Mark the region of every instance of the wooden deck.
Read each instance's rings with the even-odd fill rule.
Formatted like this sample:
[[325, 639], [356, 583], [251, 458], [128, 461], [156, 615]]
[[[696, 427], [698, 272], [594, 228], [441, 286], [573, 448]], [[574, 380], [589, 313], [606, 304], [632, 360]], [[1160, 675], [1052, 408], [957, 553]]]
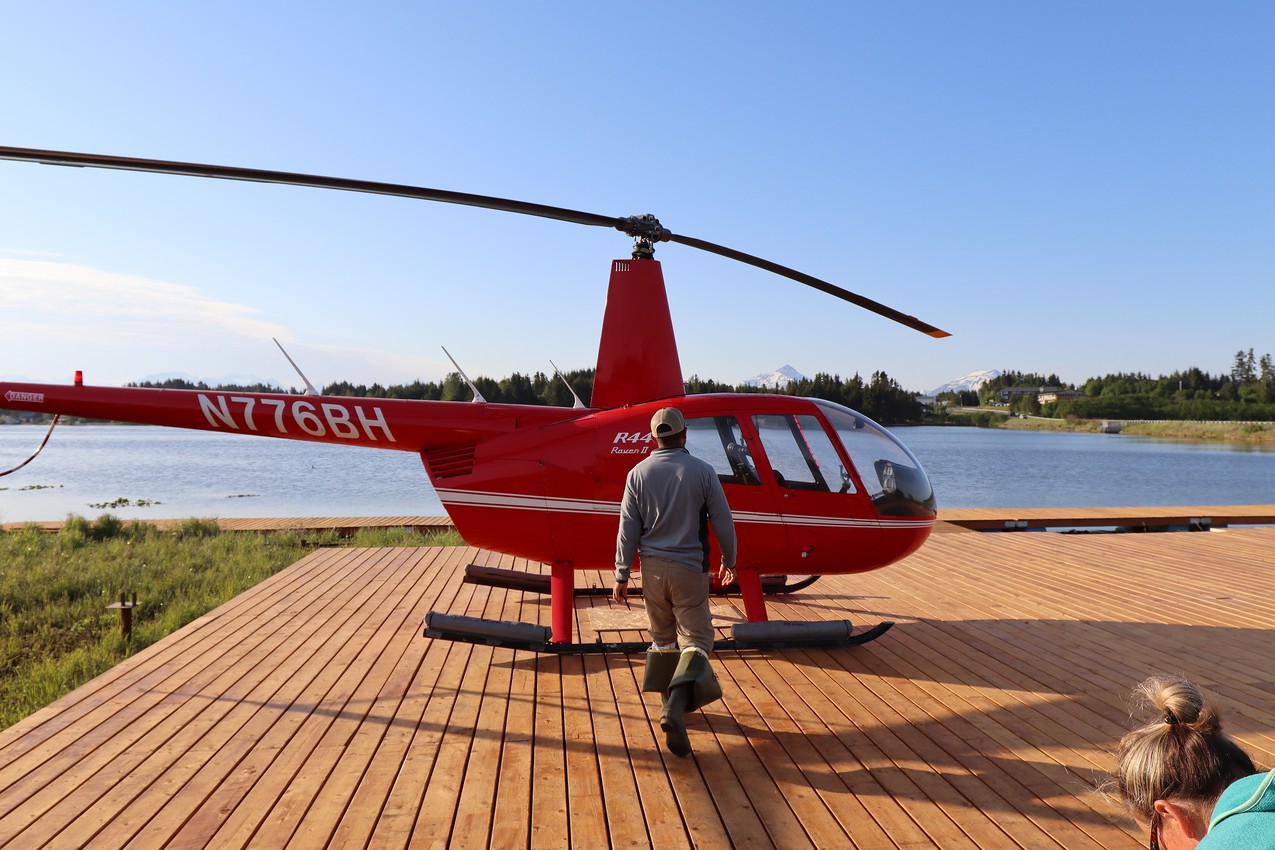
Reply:
[[[1093, 788], [1127, 722], [1124, 694], [1151, 671], [1179, 671], [1196, 678], [1224, 699], [1231, 728], [1265, 766], [1275, 763], [1275, 678], [1270, 659], [1275, 627], [1275, 529], [1253, 528], [1188, 535], [946, 534], [898, 565], [866, 575], [830, 578], [771, 606], [772, 617], [898, 622], [882, 639], [856, 649], [720, 653], [715, 661], [726, 697], [689, 721], [695, 755], [683, 760], [663, 752], [655, 698], [639, 694], [642, 659], [619, 656], [553, 657], [422, 638], [422, 618], [429, 609], [548, 624], [548, 599], [462, 583], [465, 562], [526, 569], [528, 565], [465, 548], [322, 549], [0, 735], [0, 847], [229, 848], [577, 847], [1138, 848], [1146, 844]], [[604, 597], [580, 601], [577, 626], [587, 640], [598, 622], [625, 620]], [[736, 600], [718, 599], [720, 626], [738, 617]], [[640, 640], [635, 631], [616, 631], [606, 639]], [[602, 583], [604, 576], [581, 574], [577, 584]]]
[[958, 530], [989, 531], [1004, 531], [1072, 528], [1119, 527], [1126, 529], [1161, 530], [1169, 528], [1184, 528], [1203, 529], [1258, 525], [1275, 525], [1275, 505], [1246, 505], [1242, 506], [1046, 508], [974, 508], [941, 510], [935, 530], [939, 532]]

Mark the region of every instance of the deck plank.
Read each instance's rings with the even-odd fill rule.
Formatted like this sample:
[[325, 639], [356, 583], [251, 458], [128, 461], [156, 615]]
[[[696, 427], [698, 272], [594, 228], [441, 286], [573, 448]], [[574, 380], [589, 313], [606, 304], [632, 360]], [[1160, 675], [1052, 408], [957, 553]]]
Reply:
[[[849, 846], [873, 850], [932, 847], [1133, 848], [1143, 844], [1131, 825], [1094, 790], [1128, 721], [1127, 690], [1151, 672], [1183, 672], [1209, 687], [1225, 705], [1228, 726], [1264, 763], [1275, 760], [1275, 677], [1267, 662], [1274, 625], [1273, 528], [1233, 528], [1208, 534], [941, 534], [899, 565], [863, 575], [825, 578], [808, 590], [772, 600], [771, 617], [898, 622], [880, 641], [850, 650], [722, 652], [713, 659], [726, 696], [688, 720], [695, 755], [681, 760], [663, 751], [658, 695], [641, 694], [642, 657], [555, 657], [421, 637], [427, 610], [548, 624], [549, 604], [538, 596], [462, 583], [466, 562], [543, 572], [541, 567], [469, 548], [321, 549], [0, 734], [0, 847], [244, 848], [249, 847], [538, 847]], [[581, 640], [595, 639], [590, 611], [612, 609], [606, 597], [582, 597], [575, 616]], [[642, 640], [645, 634], [612, 614], [605, 639]], [[605, 573], [580, 573], [577, 586], [605, 585]], [[717, 597], [713, 604], [729, 612], [738, 600]]]
[[[457, 833], [466, 768], [474, 743], [488, 740], [493, 732], [478, 725], [484, 689], [494, 650], [489, 646], [474, 645], [471, 650], [455, 692], [450, 711], [439, 735], [434, 763], [414, 829], [410, 837], [409, 847], [447, 847], [453, 839], [464, 840], [465, 836]], [[485, 594], [474, 594], [463, 614], [476, 617], [498, 614], [500, 605], [507, 591], [495, 590]], [[492, 556], [485, 565], [495, 566], [496, 556]]]
[[[569, 832], [569, 813], [567, 803], [567, 771], [562, 691], [563, 659], [545, 655], [534, 660], [534, 690], [526, 692], [535, 703], [535, 721], [532, 748], [532, 786], [535, 790], [532, 802], [529, 846], [535, 849], [565, 846]], [[524, 661], [529, 667], [533, 662]]]

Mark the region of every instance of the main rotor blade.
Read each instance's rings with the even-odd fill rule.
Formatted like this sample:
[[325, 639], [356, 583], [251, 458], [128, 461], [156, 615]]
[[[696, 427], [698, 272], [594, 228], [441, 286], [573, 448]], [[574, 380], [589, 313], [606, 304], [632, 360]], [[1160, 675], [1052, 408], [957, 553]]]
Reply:
[[89, 167], [301, 186], [378, 194], [464, 205], [549, 218], [585, 225], [624, 229], [627, 222], [623, 219], [545, 205], [466, 193], [380, 182], [319, 176], [296, 173], [127, 157], [19, 148], [0, 146], [0, 159], [77, 167]]
[[742, 252], [699, 239], [670, 233], [666, 240], [686, 245], [733, 259], [799, 282], [883, 316], [935, 338], [949, 337], [950, 333], [880, 303], [794, 269]]
[[702, 240], [670, 233], [651, 217], [614, 217], [557, 207], [489, 196], [389, 183], [266, 170], [149, 159], [0, 146], [0, 159], [76, 167], [89, 167], [301, 186], [378, 194], [463, 205], [535, 216], [590, 226], [613, 228], [632, 236], [641, 236], [656, 241], [672, 241], [742, 262], [799, 282], [937, 338], [946, 337], [950, 334], [911, 316], [807, 274], [749, 254]]

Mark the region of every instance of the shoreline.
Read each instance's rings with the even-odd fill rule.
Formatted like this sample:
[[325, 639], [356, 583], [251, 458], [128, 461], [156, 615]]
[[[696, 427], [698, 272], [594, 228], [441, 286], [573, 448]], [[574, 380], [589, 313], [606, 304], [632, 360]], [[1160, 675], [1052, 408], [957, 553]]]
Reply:
[[[1261, 444], [1275, 445], [1275, 423], [1237, 422], [1160, 421], [1156, 422], [1129, 422], [1116, 436], [1123, 435], [1152, 438], [1218, 442]], [[1069, 431], [1092, 433], [1100, 433], [1104, 420], [1058, 420], [1030, 417], [1025, 419], [1019, 418], [1008, 418], [997, 427], [1012, 430]]]

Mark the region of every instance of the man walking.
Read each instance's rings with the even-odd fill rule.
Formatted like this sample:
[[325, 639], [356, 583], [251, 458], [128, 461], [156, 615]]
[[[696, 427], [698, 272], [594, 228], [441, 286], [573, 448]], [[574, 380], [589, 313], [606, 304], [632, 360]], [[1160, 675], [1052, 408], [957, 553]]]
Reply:
[[721, 697], [721, 689], [708, 661], [714, 638], [709, 602], [709, 526], [716, 537], [722, 555], [720, 578], [723, 585], [734, 582], [736, 540], [732, 516], [717, 474], [710, 464], [690, 454], [686, 446], [686, 425], [680, 409], [669, 407], [658, 410], [651, 419], [651, 433], [659, 446], [628, 473], [620, 515], [613, 600], [624, 602], [634, 557], [641, 555], [642, 589], [653, 643], [648, 653], [643, 690], [665, 693], [661, 722], [669, 750], [682, 757], [692, 752], [683, 715]]

